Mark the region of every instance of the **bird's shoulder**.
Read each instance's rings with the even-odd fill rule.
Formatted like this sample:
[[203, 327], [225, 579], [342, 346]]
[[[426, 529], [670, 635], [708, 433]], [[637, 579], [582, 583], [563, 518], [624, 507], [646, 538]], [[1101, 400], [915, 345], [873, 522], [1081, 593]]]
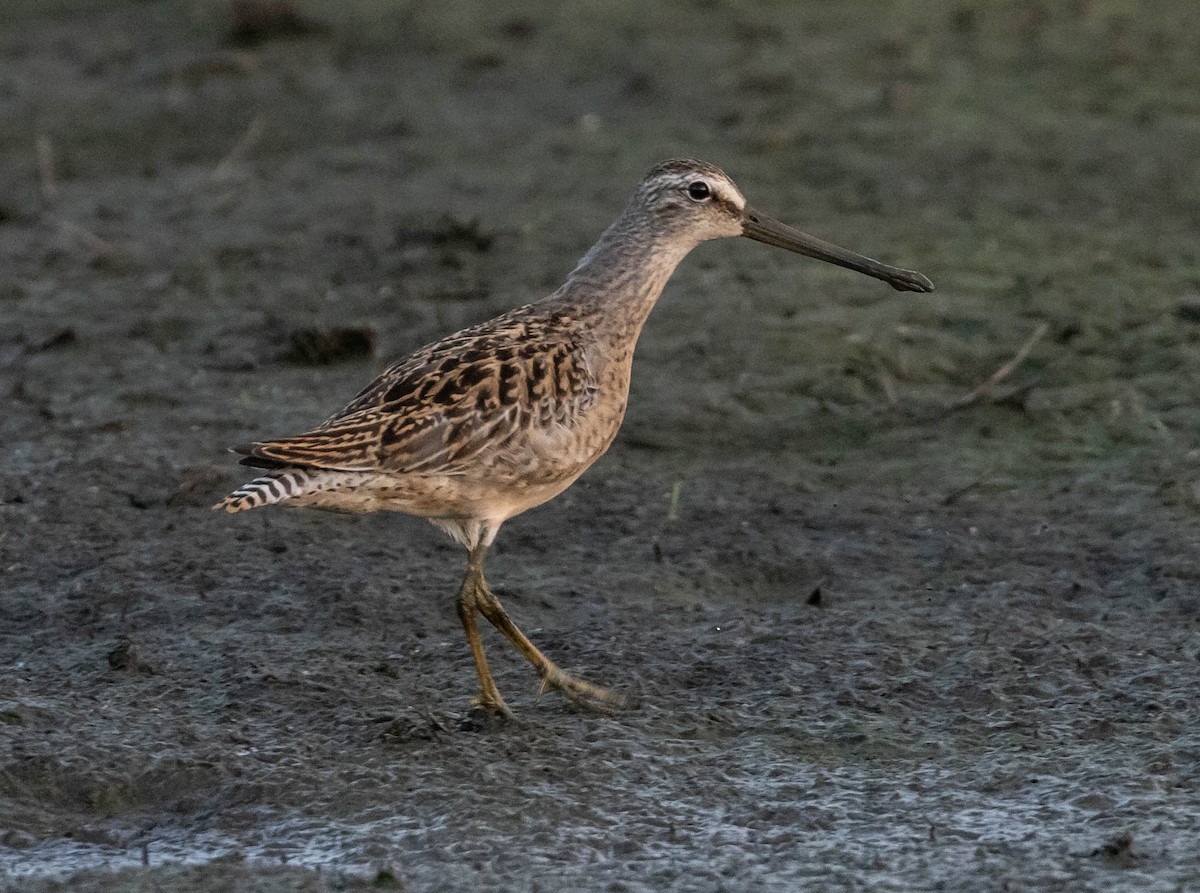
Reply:
[[342, 419], [375, 413], [480, 411], [494, 410], [523, 400], [533, 402], [583, 396], [594, 381], [588, 340], [568, 312], [535, 304], [521, 307], [480, 324], [462, 330], [423, 347], [388, 367], [321, 427], [335, 424]]

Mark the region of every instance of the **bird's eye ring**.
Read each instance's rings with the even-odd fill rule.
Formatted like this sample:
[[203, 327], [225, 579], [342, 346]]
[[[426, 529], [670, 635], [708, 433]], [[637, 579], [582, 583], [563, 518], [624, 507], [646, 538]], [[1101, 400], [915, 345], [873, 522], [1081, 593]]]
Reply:
[[687, 188], [687, 193], [691, 199], [698, 202], [708, 200], [711, 196], [711, 190], [708, 184], [701, 180], [691, 182]]

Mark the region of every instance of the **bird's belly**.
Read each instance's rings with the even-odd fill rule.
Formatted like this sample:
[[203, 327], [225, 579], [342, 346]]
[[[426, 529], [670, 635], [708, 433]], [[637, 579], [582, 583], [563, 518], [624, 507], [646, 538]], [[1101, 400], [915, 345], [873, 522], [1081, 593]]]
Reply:
[[469, 515], [500, 522], [550, 500], [568, 488], [606, 451], [616, 433], [615, 425], [611, 433], [578, 431], [569, 437], [547, 437], [543, 439], [531, 434], [517, 449], [500, 452], [481, 468], [467, 475], [460, 485], [466, 501], [487, 510]]
[[499, 523], [551, 499], [567, 488], [609, 448], [620, 426], [623, 413], [617, 412], [604, 419], [577, 420], [577, 425], [524, 431], [521, 436], [477, 455], [463, 467], [443, 472], [417, 473], [360, 473], [289, 501], [295, 504], [355, 513], [388, 510], [434, 519], [476, 519]]
[[502, 472], [490, 476], [468, 475], [397, 475], [377, 474], [344, 487], [331, 487], [287, 500], [293, 504], [344, 512], [363, 513], [378, 511], [395, 511], [427, 518], [480, 519], [499, 523], [551, 499], [567, 488], [587, 467], [583, 466], [573, 474], [550, 477], [514, 477]]

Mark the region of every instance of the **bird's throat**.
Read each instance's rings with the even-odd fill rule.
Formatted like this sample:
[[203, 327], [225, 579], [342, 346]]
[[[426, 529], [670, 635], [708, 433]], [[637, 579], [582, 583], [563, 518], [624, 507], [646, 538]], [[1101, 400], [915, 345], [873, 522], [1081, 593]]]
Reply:
[[603, 233], [550, 300], [562, 301], [593, 316], [592, 324], [606, 336], [616, 342], [634, 343], [674, 270], [695, 245], [693, 241], [663, 234], [654, 237], [651, 227], [632, 227], [621, 217]]

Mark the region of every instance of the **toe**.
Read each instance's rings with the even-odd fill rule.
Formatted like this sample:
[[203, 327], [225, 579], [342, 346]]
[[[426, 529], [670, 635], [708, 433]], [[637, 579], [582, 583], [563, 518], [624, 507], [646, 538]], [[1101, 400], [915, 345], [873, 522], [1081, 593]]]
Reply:
[[559, 671], [543, 677], [541, 691], [552, 689], [559, 691], [574, 705], [599, 713], [611, 714], [628, 705], [625, 697], [610, 690]]

